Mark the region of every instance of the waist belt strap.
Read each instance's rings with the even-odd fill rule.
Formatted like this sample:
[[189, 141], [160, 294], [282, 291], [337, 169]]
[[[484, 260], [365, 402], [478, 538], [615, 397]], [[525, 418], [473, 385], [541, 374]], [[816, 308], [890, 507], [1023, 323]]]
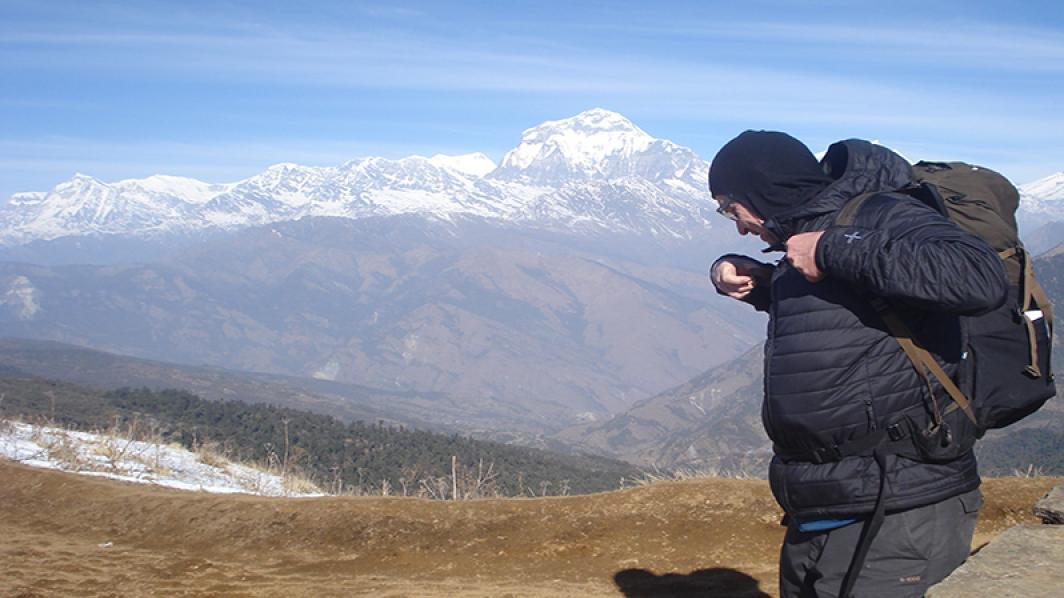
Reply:
[[909, 439], [911, 435], [907, 427], [896, 423], [842, 444], [819, 448], [804, 452], [787, 450], [778, 446], [774, 447], [774, 452], [786, 462], [799, 461], [819, 464], [835, 462], [847, 457], [872, 455], [876, 449], [883, 454], [914, 454], [913, 442]]

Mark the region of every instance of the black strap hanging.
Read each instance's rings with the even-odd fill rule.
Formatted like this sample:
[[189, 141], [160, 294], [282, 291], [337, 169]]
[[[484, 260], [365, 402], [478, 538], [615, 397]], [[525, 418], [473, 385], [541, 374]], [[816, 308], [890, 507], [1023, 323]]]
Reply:
[[885, 500], [887, 485], [886, 455], [877, 449], [872, 452], [880, 471], [880, 486], [874, 511], [871, 517], [866, 520], [862, 528], [859, 540], [849, 567], [841, 585], [839, 594], [839, 598], [852, 598], [852, 590], [862, 569], [871, 545], [881, 527], [885, 517]]

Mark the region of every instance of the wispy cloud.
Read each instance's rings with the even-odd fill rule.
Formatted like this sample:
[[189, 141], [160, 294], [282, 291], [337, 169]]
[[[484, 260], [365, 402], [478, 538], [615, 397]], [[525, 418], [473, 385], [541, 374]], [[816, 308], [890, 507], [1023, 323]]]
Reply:
[[[474, 46], [395, 33], [366, 33], [304, 37], [284, 33], [232, 35], [114, 33], [63, 35], [29, 32], [7, 36], [0, 43], [7, 69], [63, 70], [87, 69], [112, 73], [145, 74], [178, 73], [183, 79], [249, 81], [279, 85], [321, 85], [346, 88], [478, 90], [513, 92], [613, 92], [633, 88], [627, 81], [603, 77], [574, 57], [550, 56], [506, 50], [484, 50]], [[25, 46], [65, 49], [61, 57], [50, 51], [23, 51]]]
[[[134, 176], [147, 169], [224, 180], [274, 161], [334, 164], [357, 155], [446, 151], [449, 143], [466, 152], [505, 146], [515, 141], [528, 113], [555, 118], [601, 104], [637, 119], [685, 124], [662, 134], [709, 157], [727, 133], [750, 126], [796, 131], [814, 143], [852, 135], [942, 140], [939, 147], [1028, 147], [1025, 160], [1034, 163], [1040, 152], [1064, 163], [1064, 117], [1058, 80], [1064, 65], [1064, 36], [1059, 28], [958, 20], [883, 22], [835, 19], [753, 19], [749, 10], [712, 21], [679, 10], [649, 11], [645, 20], [601, 8], [593, 20], [539, 15], [539, 22], [502, 9], [486, 17], [470, 9], [458, 17], [433, 5], [392, 8], [387, 4], [332, 4], [330, 10], [346, 10], [345, 18], [287, 19], [245, 5], [242, 13], [164, 5], [113, 3], [101, 14], [75, 3], [41, 17], [0, 21], [0, 77], [32, 83], [0, 89], [0, 105], [11, 109], [0, 122], [39, 121], [37, 129], [21, 128], [0, 144], [0, 174], [72, 167], [105, 177], [122, 165]], [[165, 114], [188, 111], [187, 123], [203, 115], [213, 125], [190, 132], [167, 126]], [[74, 131], [47, 126], [49, 110], [64, 114]], [[389, 120], [403, 123], [388, 143], [380, 142]], [[127, 123], [123, 109], [135, 109], [143, 122]], [[57, 133], [76, 138], [67, 146], [53, 144]], [[167, 103], [172, 87], [191, 96]], [[481, 114], [486, 108], [497, 113], [489, 124]], [[160, 138], [185, 140], [184, 145], [156, 141]], [[717, 136], [693, 133], [705, 126]], [[361, 142], [334, 141], [349, 134]], [[75, 86], [96, 86], [95, 95]], [[75, 113], [93, 108], [89, 119]], [[108, 131], [110, 122], [126, 129]]]
[[880, 62], [914, 64], [933, 70], [949, 66], [981, 71], [990, 70], [1039, 71], [1056, 72], [1064, 70], [1064, 35], [1059, 30], [965, 21], [927, 23], [915, 19], [903, 25], [863, 23], [859, 26], [852, 23], [749, 21], [701, 22], [684, 21], [665, 24], [595, 24], [575, 26], [587, 30], [625, 32], [642, 35], [692, 39], [725, 43], [742, 43], [757, 47], [755, 52], [785, 55], [796, 47], [823, 52], [824, 67], [866, 60], [870, 55]]
[[[162, 77], [169, 73], [185, 79], [213, 82], [241, 81], [283, 86], [314, 85], [338, 88], [403, 89], [558, 94], [653, 94], [664, 95], [724, 93], [741, 97], [741, 105], [768, 92], [812, 104], [839, 93], [874, 94], [907, 86], [911, 96], [927, 96], [922, 88], [935, 85], [933, 76], [905, 80], [871, 70], [864, 75], [836, 74], [832, 66], [872, 55], [884, 63], [908, 61], [931, 73], [946, 66], [978, 73], [991, 69], [1057, 72], [1064, 69], [1064, 35], [1054, 31], [973, 24], [961, 29], [881, 26], [855, 28], [847, 25], [731, 21], [711, 24], [606, 25], [602, 27], [662, 36], [697, 38], [719, 44], [744, 43], [761, 52], [786, 53], [789, 44], [822, 51], [824, 63], [794, 64], [736, 60], [725, 66], [715, 63], [711, 55], [679, 65], [675, 57], [630, 50], [626, 54], [599, 50], [594, 42], [523, 36], [470, 41], [418, 31], [306, 31], [244, 26], [211, 34], [191, 30], [154, 32], [110, 30], [86, 32], [10, 31], [0, 39], [6, 69], [79, 69]], [[980, 94], [1011, 95], [1008, 85], [996, 90], [979, 85]], [[48, 48], [64, 50], [60, 56]]]
[[[774, 67], [742, 64], [720, 65], [710, 62], [654, 57], [616, 57], [577, 47], [529, 43], [529, 50], [493, 50], [452, 41], [390, 33], [303, 36], [261, 32], [233, 35], [125, 34], [61, 35], [29, 32], [6, 37], [0, 47], [34, 44], [63, 47], [97, 47], [95, 52], [70, 52], [66, 63], [58, 63], [47, 53], [15, 53], [7, 66], [40, 69], [72, 67], [163, 76], [168, 72], [187, 78], [211, 81], [250, 81], [279, 86], [319, 85], [325, 87], [560, 94], [592, 94], [633, 97], [686, 98], [686, 103], [726, 109], [733, 114], [748, 114], [755, 106], [759, 115], [801, 114], [802, 118], [831, 119], [851, 123], [862, 118], [873, 123], [912, 118], [896, 115], [908, 108], [935, 106], [951, 101], [978, 118], [977, 107], [1014, 102], [1017, 97], [1011, 88], [981, 89], [977, 102], [965, 97], [965, 86], [954, 82], [937, 84], [932, 80], [914, 81], [870, 76], [835, 75], [828, 69]], [[787, 39], [849, 39], [847, 30], [813, 26], [761, 25]], [[1048, 45], [1041, 55], [1062, 57], [1052, 61], [1053, 68], [1064, 68], [1064, 46]], [[823, 114], [825, 106], [847, 98], [855, 100], [833, 109], [835, 116]], [[745, 36], [729, 27], [716, 28], [730, 36]], [[1025, 105], [1032, 100], [1019, 97]]]
[[428, 16], [428, 13], [422, 10], [384, 4], [376, 5], [365, 5], [358, 7], [361, 11], [370, 16], [398, 19], [421, 18]]

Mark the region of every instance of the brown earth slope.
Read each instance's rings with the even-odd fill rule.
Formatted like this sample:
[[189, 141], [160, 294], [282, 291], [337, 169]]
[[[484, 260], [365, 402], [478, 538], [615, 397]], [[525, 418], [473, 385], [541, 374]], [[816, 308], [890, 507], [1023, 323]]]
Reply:
[[[0, 596], [468, 596], [472, 597], [577, 596], [713, 596], [758, 597], [775, 594], [776, 556], [783, 529], [776, 524], [780, 515], [763, 480], [706, 479], [660, 484], [603, 494], [558, 498], [488, 500], [454, 503], [398, 498], [275, 499], [184, 492], [40, 470], [0, 461]], [[983, 488], [988, 498], [976, 540], [978, 545], [1018, 521], [1032, 521], [1031, 504], [1061, 479], [989, 479]]]

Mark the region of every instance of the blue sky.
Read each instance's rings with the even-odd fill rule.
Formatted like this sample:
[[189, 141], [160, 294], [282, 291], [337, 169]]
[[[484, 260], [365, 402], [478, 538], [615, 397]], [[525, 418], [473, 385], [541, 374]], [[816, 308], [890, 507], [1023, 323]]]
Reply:
[[846, 136], [876, 139], [911, 158], [964, 159], [997, 168], [1021, 184], [1064, 169], [1064, 10], [1058, 2], [741, 2], [387, 2], [79, 2], [0, 0], [0, 199], [24, 190], [46, 190], [79, 171], [107, 181], [166, 172], [220, 183], [247, 177], [278, 161], [330, 166], [357, 157], [483, 151], [496, 160], [517, 143], [522, 129], [598, 106], [621, 112], [651, 134], [689, 146], [708, 160], [725, 141], [746, 128], [779, 129], [795, 134], [816, 151]]

